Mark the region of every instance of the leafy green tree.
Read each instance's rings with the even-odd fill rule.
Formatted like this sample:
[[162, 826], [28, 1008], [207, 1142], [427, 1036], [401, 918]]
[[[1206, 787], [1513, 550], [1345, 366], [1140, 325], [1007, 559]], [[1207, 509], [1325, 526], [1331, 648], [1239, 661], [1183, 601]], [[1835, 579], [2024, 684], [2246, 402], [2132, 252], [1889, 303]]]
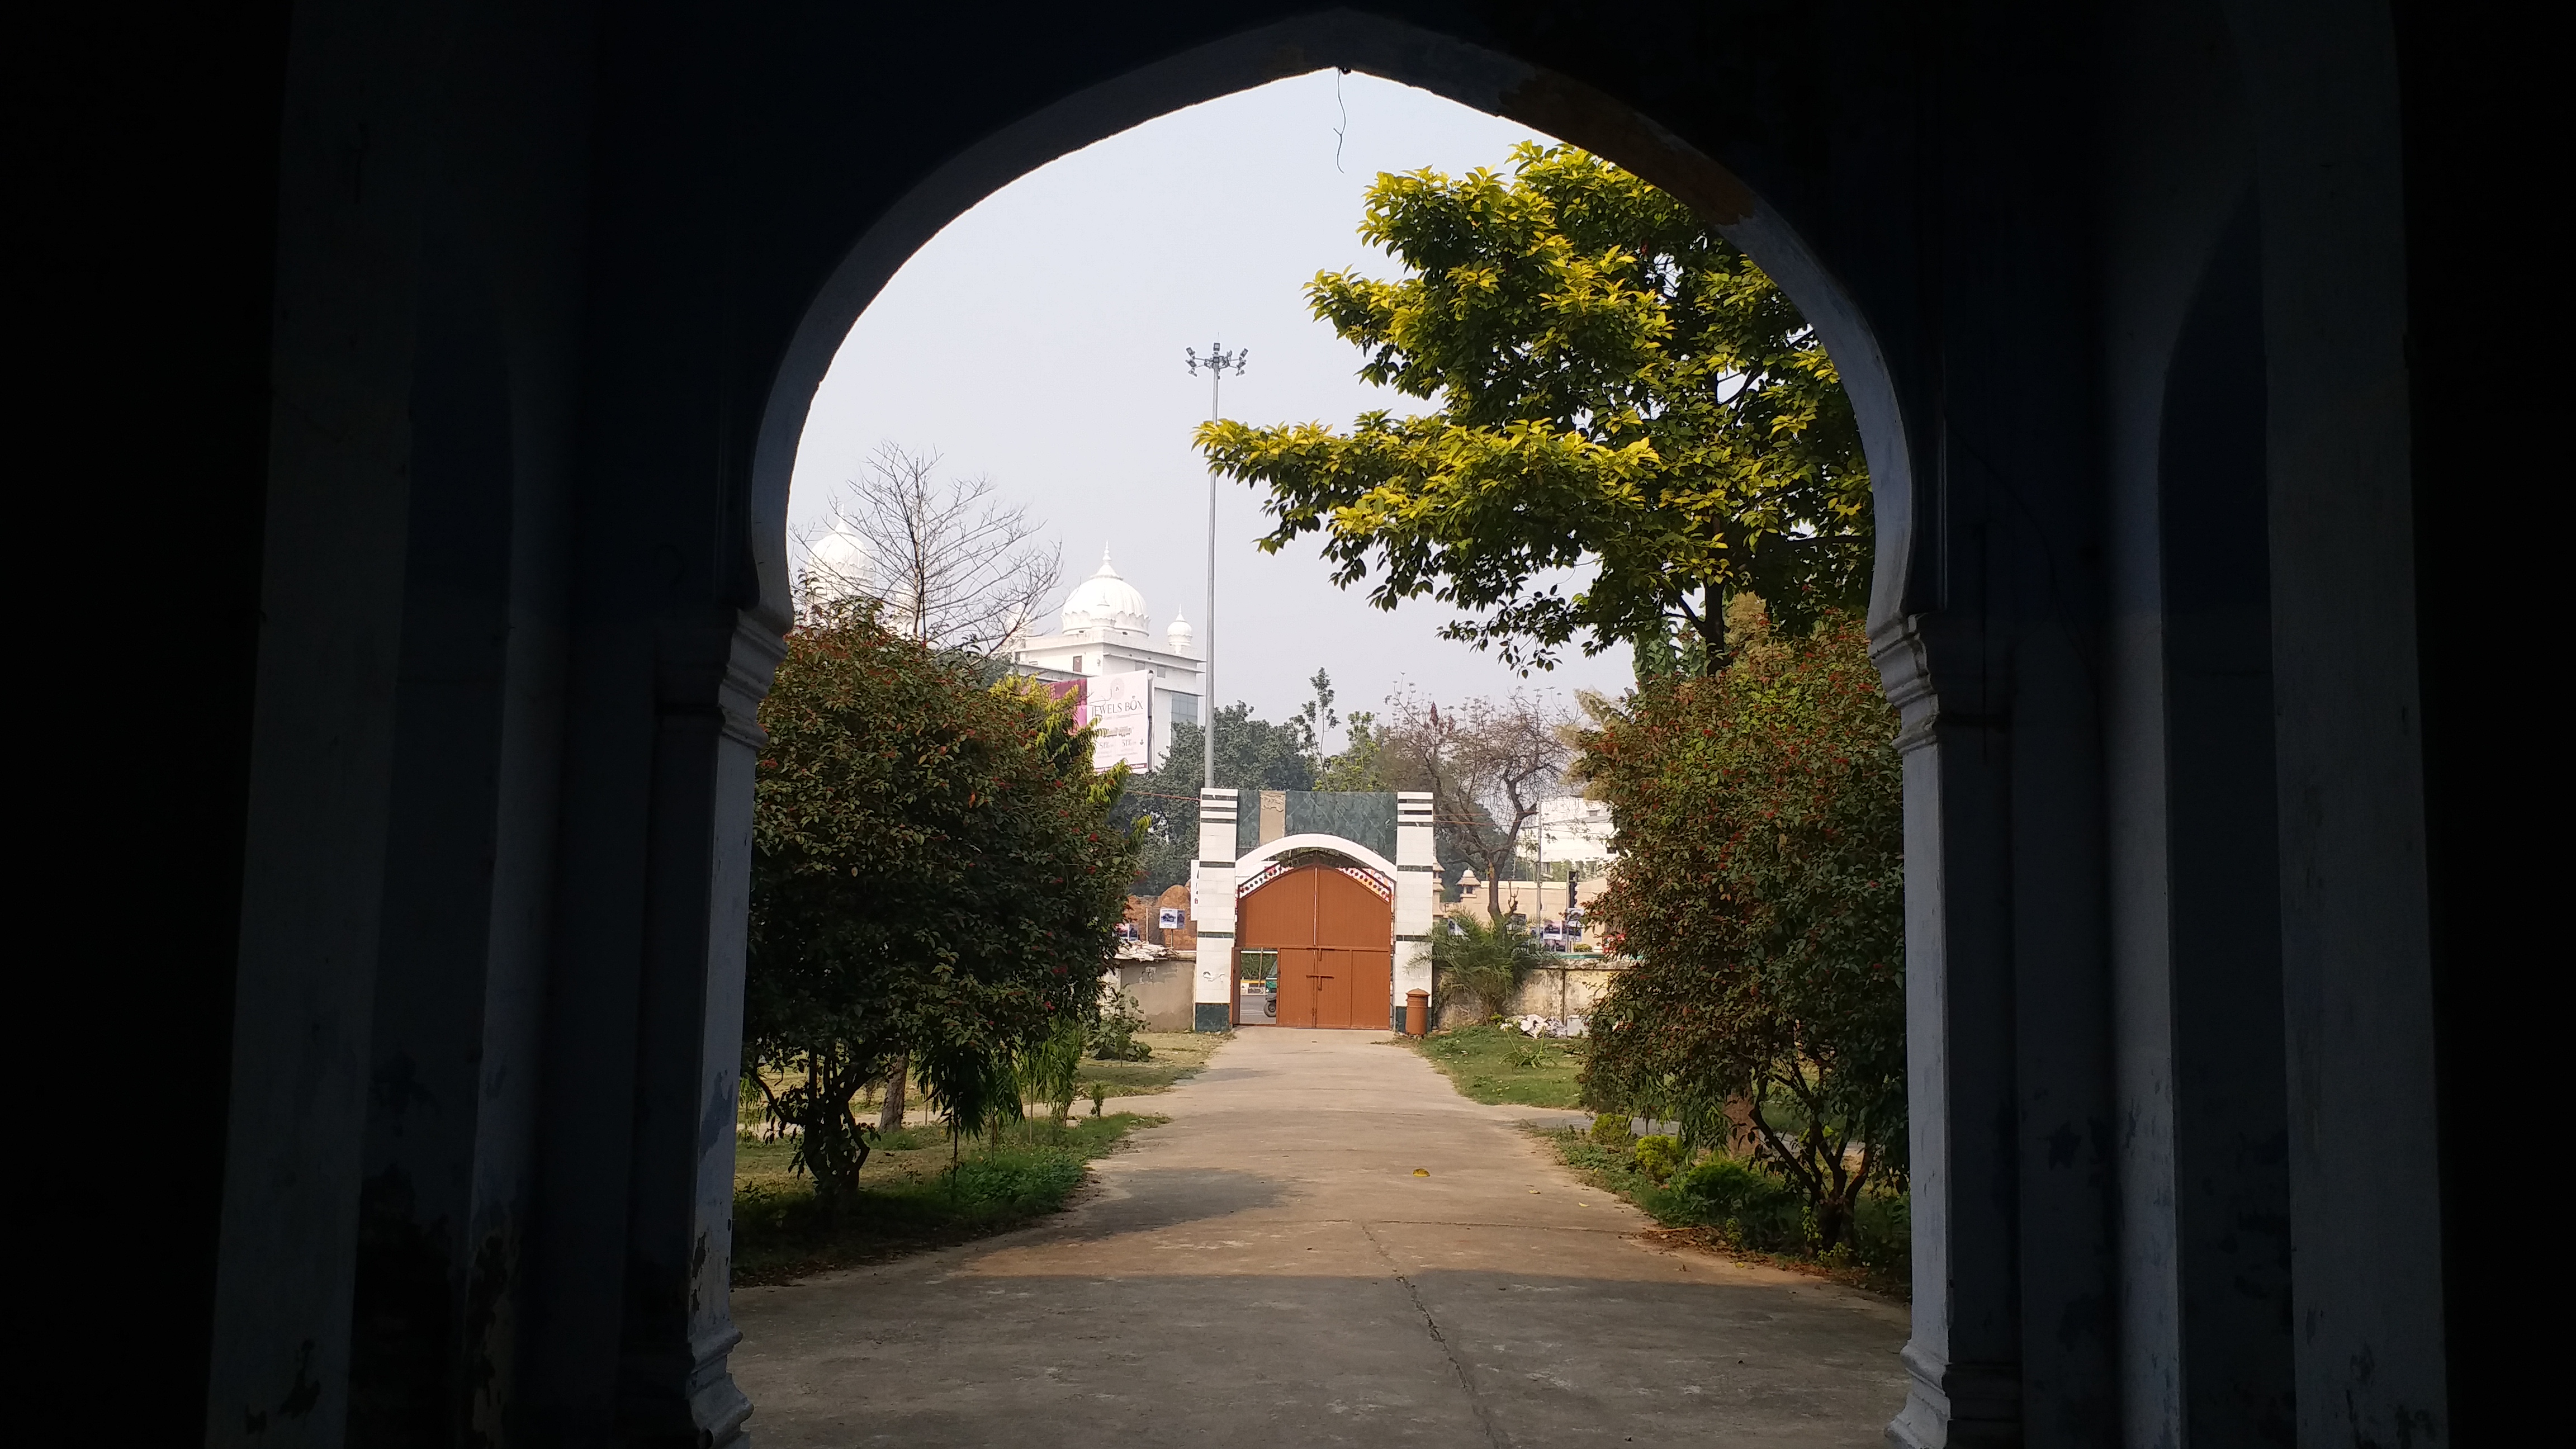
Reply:
[[1345, 748], [1318, 763], [1315, 788], [1323, 791], [1346, 792], [1383, 792], [1401, 788], [1394, 782], [1392, 762], [1386, 757], [1388, 731], [1373, 711], [1354, 710], [1346, 719]]
[[1717, 677], [1647, 681], [1622, 709], [1595, 703], [1600, 725], [1582, 735], [1581, 773], [1613, 809], [1620, 852], [1594, 915], [1635, 960], [1595, 1008], [1583, 1082], [1587, 1101], [1606, 1109], [1644, 1109], [1694, 1125], [1701, 1140], [1722, 1139], [1730, 1102], [1748, 1122], [1755, 1154], [1807, 1194], [1820, 1250], [1843, 1241], [1864, 1188], [1903, 1175], [1905, 1141], [1901, 772], [1893, 741], [1896, 729], [1856, 619], [1837, 613], [1803, 638], [1774, 634], [1751, 598], [1738, 601], [1735, 657]]
[[[1201, 726], [1177, 721], [1164, 760], [1155, 770], [1132, 777], [1111, 819], [1122, 830], [1142, 821], [1144, 832], [1135, 891], [1150, 895], [1187, 881], [1198, 843], [1198, 797], [1204, 770]], [[1238, 702], [1216, 711], [1217, 774], [1221, 786], [1240, 789], [1305, 790], [1315, 788], [1312, 738], [1301, 717], [1280, 724], [1255, 717], [1247, 703]]]
[[[1218, 784], [1234, 789], [1307, 790], [1314, 788], [1314, 764], [1311, 736], [1294, 720], [1276, 723], [1256, 717], [1248, 704], [1239, 701], [1216, 711], [1216, 764]], [[1176, 726], [1172, 754], [1176, 758], [1182, 756], [1182, 731], [1188, 731], [1193, 752], [1186, 757], [1193, 764], [1199, 761], [1196, 726], [1183, 724]]]
[[[1383, 609], [1426, 594], [1483, 615], [1446, 630], [1525, 667], [1544, 667], [1572, 640], [1593, 654], [1626, 642], [1667, 647], [1676, 626], [1698, 635], [1710, 662], [1723, 656], [1723, 601], [1742, 590], [1779, 602], [1792, 623], [1862, 599], [1871, 554], [1866, 472], [1848, 399], [1812, 329], [1766, 275], [1671, 196], [1575, 147], [1517, 147], [1509, 179], [1481, 168], [1455, 181], [1433, 171], [1381, 175], [1369, 191], [1361, 238], [1391, 253], [1406, 275], [1384, 282], [1349, 271], [1319, 274], [1307, 289], [1315, 314], [1366, 354], [1360, 377], [1438, 406], [1417, 417], [1375, 410], [1341, 434], [1318, 422], [1271, 427], [1212, 421], [1197, 436], [1216, 469], [1267, 488], [1275, 525], [1265, 550], [1317, 532], [1344, 588], [1378, 573], [1369, 597]], [[1547, 580], [1550, 570], [1592, 567], [1591, 581], [1569, 597]]]
[[982, 661], [889, 633], [866, 603], [820, 604], [794, 633], [760, 718], [769, 736], [757, 772], [743, 1067], [764, 1094], [769, 1118], [798, 1132], [798, 1157], [829, 1211], [853, 1193], [873, 1130], [850, 1111], [853, 1099], [905, 1055], [951, 1124], [980, 1124], [1017, 1098], [1013, 1059], [1097, 1010], [1099, 978], [1133, 867], [1135, 843], [1109, 823], [1123, 773], [1093, 774], [1089, 733], [1073, 727], [1069, 710], [1018, 680], [987, 686]]
[[[1188, 880], [1198, 844], [1197, 827], [1200, 772], [1196, 726], [1175, 724], [1175, 743], [1161, 768], [1130, 776], [1112, 815], [1113, 825], [1137, 831], [1140, 842], [1136, 874], [1129, 888], [1135, 894], [1153, 896]], [[1184, 732], [1192, 752], [1185, 757], [1180, 745]]]
[[1336, 694], [1326, 670], [1319, 668], [1309, 682], [1312, 696], [1287, 723], [1299, 735], [1311, 775], [1318, 771], [1323, 761], [1322, 739], [1326, 731], [1340, 726], [1340, 718], [1334, 709]]

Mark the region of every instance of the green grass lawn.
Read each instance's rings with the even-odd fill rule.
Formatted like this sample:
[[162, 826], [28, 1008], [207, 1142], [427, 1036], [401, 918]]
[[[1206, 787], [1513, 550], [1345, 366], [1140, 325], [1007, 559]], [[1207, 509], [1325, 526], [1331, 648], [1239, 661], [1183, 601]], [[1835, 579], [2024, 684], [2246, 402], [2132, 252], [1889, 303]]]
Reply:
[[[1138, 1062], [1101, 1061], [1086, 1057], [1082, 1062], [1077, 1080], [1085, 1084], [1096, 1081], [1108, 1086], [1110, 1096], [1150, 1095], [1164, 1092], [1197, 1073], [1231, 1033], [1189, 1033], [1139, 1032], [1134, 1039], [1152, 1048], [1152, 1058]], [[1076, 1108], [1087, 1112], [1087, 1104]]]
[[1453, 1028], [1410, 1043], [1451, 1079], [1461, 1093], [1481, 1103], [1566, 1108], [1579, 1106], [1576, 1078], [1583, 1061], [1584, 1039], [1533, 1038], [1498, 1024]]
[[810, 1178], [789, 1171], [792, 1142], [739, 1141], [737, 1148], [733, 1281], [739, 1285], [775, 1284], [829, 1269], [862, 1265], [1003, 1231], [1059, 1210], [1084, 1179], [1086, 1162], [1113, 1149], [1130, 1130], [1161, 1124], [1163, 1118], [1118, 1112], [1098, 1119], [1078, 1114], [1061, 1130], [1043, 1118], [1008, 1127], [997, 1145], [970, 1140], [951, 1167], [951, 1143], [937, 1125], [916, 1125], [885, 1135], [860, 1175], [860, 1196], [835, 1223], [825, 1221], [817, 1209]]

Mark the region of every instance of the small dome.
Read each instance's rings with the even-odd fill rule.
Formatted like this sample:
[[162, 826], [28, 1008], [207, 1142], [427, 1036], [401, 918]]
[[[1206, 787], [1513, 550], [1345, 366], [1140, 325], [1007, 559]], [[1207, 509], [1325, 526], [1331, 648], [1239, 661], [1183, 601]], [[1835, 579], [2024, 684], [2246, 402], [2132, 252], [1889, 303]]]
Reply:
[[1167, 632], [1167, 641], [1171, 652], [1185, 654], [1190, 653], [1194, 635], [1193, 627], [1177, 612]]
[[1148, 628], [1147, 607], [1142, 594], [1118, 574], [1105, 551], [1100, 571], [1071, 590], [1063, 608], [1062, 630], [1069, 634], [1102, 627], [1121, 633], [1143, 635]]

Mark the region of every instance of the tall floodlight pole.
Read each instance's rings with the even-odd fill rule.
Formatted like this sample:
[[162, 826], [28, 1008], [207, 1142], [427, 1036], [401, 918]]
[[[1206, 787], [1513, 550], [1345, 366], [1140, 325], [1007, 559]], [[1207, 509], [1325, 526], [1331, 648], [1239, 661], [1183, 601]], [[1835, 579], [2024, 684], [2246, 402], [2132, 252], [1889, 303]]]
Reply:
[[[1218, 474], [1213, 465], [1209, 471], [1209, 515], [1207, 541], [1206, 597], [1203, 630], [1203, 753], [1204, 785], [1216, 786], [1214, 738], [1216, 706], [1214, 659], [1215, 629]], [[1248, 349], [1227, 353], [1220, 344], [1212, 344], [1210, 352], [1204, 359], [1191, 348], [1184, 348], [1192, 376], [1205, 369], [1211, 377], [1211, 423], [1221, 418], [1220, 401], [1221, 380], [1230, 367], [1238, 376], [1244, 371]]]

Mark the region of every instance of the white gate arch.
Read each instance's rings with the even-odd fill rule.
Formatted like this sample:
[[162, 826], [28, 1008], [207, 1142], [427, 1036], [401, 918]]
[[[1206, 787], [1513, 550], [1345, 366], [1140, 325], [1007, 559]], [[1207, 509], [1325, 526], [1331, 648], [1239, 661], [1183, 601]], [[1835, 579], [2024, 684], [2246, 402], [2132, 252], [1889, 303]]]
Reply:
[[1238, 794], [1232, 789], [1202, 790], [1199, 851], [1192, 872], [1191, 909], [1199, 943], [1194, 983], [1195, 1009], [1200, 1030], [1223, 1030], [1232, 1025], [1235, 966], [1236, 905], [1241, 890], [1258, 884], [1269, 867], [1304, 850], [1336, 855], [1382, 880], [1391, 893], [1394, 938], [1389, 1007], [1390, 1030], [1402, 1030], [1406, 992], [1431, 989], [1429, 946], [1438, 871], [1433, 845], [1433, 800], [1429, 793], [1397, 792], [1396, 859], [1391, 859], [1347, 837], [1313, 832], [1283, 835], [1237, 855]]

